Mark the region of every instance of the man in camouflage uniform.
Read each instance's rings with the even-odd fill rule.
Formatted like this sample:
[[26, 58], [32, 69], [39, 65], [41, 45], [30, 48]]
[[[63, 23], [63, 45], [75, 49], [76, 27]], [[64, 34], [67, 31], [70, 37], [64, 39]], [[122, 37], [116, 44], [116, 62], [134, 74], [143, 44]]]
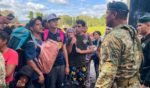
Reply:
[[140, 88], [139, 77], [139, 70], [143, 56], [141, 46], [139, 41], [137, 38], [137, 31], [132, 27], [128, 25], [127, 26], [127, 21], [128, 9], [127, 5], [122, 2], [111, 2], [113, 3], [109, 3], [107, 9], [107, 14], [106, 18], [107, 22], [107, 26], [111, 27], [113, 28], [110, 33], [107, 34], [104, 39], [101, 46], [101, 52], [100, 56], [101, 60], [100, 69], [100, 73], [96, 83], [95, 88]]
[[1, 53], [0, 54], [0, 88], [5, 88], [5, 62], [3, 57]]

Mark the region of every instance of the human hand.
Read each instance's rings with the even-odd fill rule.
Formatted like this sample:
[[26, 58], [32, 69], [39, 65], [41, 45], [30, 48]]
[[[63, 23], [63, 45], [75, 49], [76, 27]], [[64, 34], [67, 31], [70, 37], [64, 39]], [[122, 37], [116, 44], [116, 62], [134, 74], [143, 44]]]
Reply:
[[41, 75], [40, 73], [38, 82], [41, 84], [43, 84], [45, 79], [42, 73]]
[[141, 85], [141, 88], [150, 88], [144, 85]]
[[65, 74], [68, 75], [70, 71], [69, 67], [67, 66], [65, 69]]

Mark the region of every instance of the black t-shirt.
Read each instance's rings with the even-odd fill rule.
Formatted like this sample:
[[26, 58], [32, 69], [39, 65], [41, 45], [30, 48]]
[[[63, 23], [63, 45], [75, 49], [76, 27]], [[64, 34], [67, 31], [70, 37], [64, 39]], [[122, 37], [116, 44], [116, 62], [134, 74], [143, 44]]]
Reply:
[[[64, 40], [62, 41], [60, 37], [60, 33], [58, 32], [55, 34], [54, 34], [49, 31], [48, 38], [46, 39], [51, 39], [60, 43], [63, 45], [66, 44], [66, 38], [64, 34]], [[61, 48], [58, 53], [56, 60], [54, 64], [54, 66], [58, 66], [66, 64], [65, 63], [64, 54], [62, 48]]]
[[[80, 35], [76, 35], [77, 42], [76, 45], [73, 45], [72, 50], [72, 51], [69, 55], [69, 65], [72, 66], [78, 66], [76, 67], [81, 66], [82, 66], [86, 64], [86, 54], [80, 54], [76, 52], [76, 47], [77, 47], [82, 50], [87, 50], [87, 46], [88, 46], [90, 41], [89, 40], [84, 37], [86, 36]], [[70, 40], [67, 40], [71, 42], [71, 38]]]
[[98, 47], [100, 47], [101, 43], [102, 43], [101, 40], [95, 40], [93, 41], [93, 45], [94, 45]]
[[[150, 81], [149, 80], [150, 80], [150, 42], [149, 39], [150, 39], [150, 34], [146, 36], [145, 38], [142, 38], [141, 42], [142, 42], [142, 47], [143, 47], [143, 54], [144, 54], [144, 59], [142, 63], [142, 67], [141, 67], [141, 80], [142, 80], [144, 85], [149, 85], [150, 84]], [[147, 41], [148, 41], [148, 42]], [[146, 43], [147, 42], [147, 43]]]
[[[150, 66], [150, 62], [149, 64], [150, 60], [150, 41], [146, 43], [148, 44], [145, 45], [145, 47], [143, 47], [144, 60], [143, 65], [145, 67]], [[143, 42], [144, 43], [150, 39], [150, 34], [148, 35], [144, 38], [141, 39], [141, 40], [143, 46]]]

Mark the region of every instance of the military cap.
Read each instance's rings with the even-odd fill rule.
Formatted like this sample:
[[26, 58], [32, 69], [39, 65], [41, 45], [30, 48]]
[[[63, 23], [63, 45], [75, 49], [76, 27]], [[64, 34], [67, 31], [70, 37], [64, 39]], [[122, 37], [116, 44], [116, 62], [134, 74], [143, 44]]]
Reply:
[[138, 23], [145, 23], [150, 22], [150, 14], [147, 14], [143, 16], [138, 19]]
[[107, 8], [109, 10], [113, 10], [118, 11], [127, 12], [128, 14], [129, 11], [128, 6], [123, 2], [118, 1], [115, 1], [108, 3]]

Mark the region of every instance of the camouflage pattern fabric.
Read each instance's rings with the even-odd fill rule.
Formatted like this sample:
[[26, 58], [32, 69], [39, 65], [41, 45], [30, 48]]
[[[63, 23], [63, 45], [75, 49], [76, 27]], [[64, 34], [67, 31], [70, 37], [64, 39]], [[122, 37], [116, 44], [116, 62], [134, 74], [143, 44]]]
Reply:
[[5, 62], [3, 57], [1, 53], [0, 54], [0, 88], [5, 88]]
[[[140, 88], [139, 80], [138, 78], [139, 70], [143, 57], [142, 50], [140, 42], [137, 37], [137, 31], [128, 25], [120, 25], [112, 30], [104, 39], [103, 43], [102, 41], [100, 56], [101, 60], [100, 65], [100, 73], [96, 83], [95, 88]], [[117, 79], [119, 81], [114, 81]], [[121, 81], [122, 80], [124, 81]]]

